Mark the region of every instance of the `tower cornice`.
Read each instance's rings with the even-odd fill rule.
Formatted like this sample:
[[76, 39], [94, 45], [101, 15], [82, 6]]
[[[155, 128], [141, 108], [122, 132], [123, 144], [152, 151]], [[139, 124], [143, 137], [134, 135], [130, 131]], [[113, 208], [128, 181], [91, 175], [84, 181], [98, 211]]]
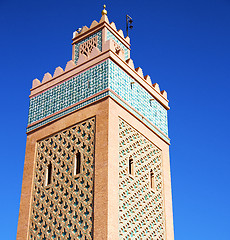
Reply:
[[[139, 74], [138, 73], [136, 69], [131, 67], [124, 59], [114, 52], [112, 48], [109, 46], [106, 47], [109, 48], [95, 56], [91, 56], [90, 58], [79, 64], [73, 66], [72, 68], [62, 72], [60, 75], [55, 76], [47, 81], [40, 84], [32, 88], [31, 91], [30, 98], [32, 98], [37, 95], [59, 84], [60, 84], [74, 76], [79, 74], [105, 60], [109, 58], [115, 62], [116, 63], [133, 78], [144, 88], [158, 101], [168, 110], [170, 109], [168, 105], [168, 99], [164, 97], [161, 93], [162, 92], [157, 91], [153, 86], [146, 82], [145, 78]], [[67, 65], [65, 66], [68, 66], [68, 62]]]

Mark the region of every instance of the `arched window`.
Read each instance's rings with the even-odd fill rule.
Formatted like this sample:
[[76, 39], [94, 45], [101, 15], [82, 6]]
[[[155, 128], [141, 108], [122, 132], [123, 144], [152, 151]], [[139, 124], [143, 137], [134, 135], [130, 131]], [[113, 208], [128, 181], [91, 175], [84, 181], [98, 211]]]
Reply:
[[150, 170], [150, 187], [153, 188], [155, 187], [154, 174], [152, 170]]
[[129, 174], [134, 175], [134, 165], [133, 160], [130, 156], [129, 161], [129, 170], [128, 168]]
[[81, 156], [80, 152], [77, 152], [76, 156], [75, 157], [74, 171], [74, 175], [76, 175], [80, 173], [81, 171]]

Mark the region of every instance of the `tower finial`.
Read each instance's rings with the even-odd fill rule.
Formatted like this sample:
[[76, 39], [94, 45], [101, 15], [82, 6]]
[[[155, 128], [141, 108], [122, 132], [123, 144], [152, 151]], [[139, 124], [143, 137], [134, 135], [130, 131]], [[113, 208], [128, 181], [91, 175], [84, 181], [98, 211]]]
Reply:
[[105, 15], [107, 15], [107, 10], [105, 9], [106, 7], [105, 3], [103, 6], [104, 9], [102, 11], [102, 16]]

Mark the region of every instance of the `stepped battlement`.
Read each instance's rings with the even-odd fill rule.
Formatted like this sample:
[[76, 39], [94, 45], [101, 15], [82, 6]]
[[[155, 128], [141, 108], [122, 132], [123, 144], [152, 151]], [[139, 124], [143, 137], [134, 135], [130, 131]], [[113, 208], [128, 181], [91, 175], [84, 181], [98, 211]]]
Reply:
[[[74, 32], [73, 43], [73, 49], [72, 60], [68, 61], [64, 70], [60, 66], [55, 69], [53, 76], [49, 73], [46, 73], [41, 81], [34, 78], [31, 91], [31, 98], [40, 91], [37, 91], [38, 87], [43, 91], [48, 88], [53, 86], [52, 81], [54, 85], [58, 84], [57, 77], [61, 83], [64, 77], [68, 76], [70, 71], [76, 69], [84, 64], [89, 65], [89, 61], [101, 56], [101, 55], [110, 51], [113, 53], [113, 56], [117, 56], [126, 66], [126, 71], [131, 71], [141, 79], [142, 85], [144, 81], [146, 83], [152, 87], [147, 89], [153, 94], [153, 97], [157, 98], [168, 109], [167, 98], [167, 92], [164, 90], [161, 91], [158, 83], [152, 83], [151, 79], [149, 75], [144, 76], [143, 71], [141, 67], [134, 67], [133, 61], [130, 57], [130, 41], [129, 37], [124, 37], [123, 30], [117, 30], [116, 26], [114, 22], [109, 23], [107, 15], [103, 15], [100, 21], [98, 22], [94, 20], [89, 28], [86, 26], [83, 27], [80, 32], [76, 31]], [[167, 100], [162, 102], [162, 99]]]
[[28, 125], [28, 131], [35, 129], [35, 127], [58, 118], [68, 111], [76, 109], [86, 105], [86, 102], [91, 103], [105, 97], [111, 97], [125, 106], [131, 106], [130, 110], [140, 118], [145, 120], [153, 125], [158, 134], [168, 141], [167, 110], [169, 109], [167, 95], [166, 91], [161, 91], [157, 83], [153, 84], [149, 75], [144, 75], [141, 67], [135, 67], [133, 61], [130, 57], [130, 41], [129, 37], [124, 37], [123, 30], [117, 30], [115, 23], [109, 21], [107, 15], [103, 15], [98, 23], [95, 19], [89, 28], [85, 26], [80, 30], [74, 32], [73, 37], [73, 41], [72, 60], [68, 61], [64, 69], [59, 66], [55, 69], [54, 74], [46, 73], [41, 81], [37, 79], [33, 80], [30, 98], [31, 98]]

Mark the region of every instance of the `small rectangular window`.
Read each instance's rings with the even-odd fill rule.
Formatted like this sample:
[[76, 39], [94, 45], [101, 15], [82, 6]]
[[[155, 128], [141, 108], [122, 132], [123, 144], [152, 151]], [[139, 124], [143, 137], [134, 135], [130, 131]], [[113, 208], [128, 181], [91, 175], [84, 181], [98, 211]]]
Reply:
[[81, 156], [80, 152], [78, 152], [75, 157], [74, 170], [74, 175], [76, 175], [80, 173], [81, 171]]
[[46, 184], [44, 185], [49, 186], [47, 185], [51, 184], [52, 180], [52, 165], [53, 164], [49, 163], [46, 170]]
[[133, 160], [131, 157], [129, 160], [129, 174], [134, 175], [134, 165]]
[[155, 187], [154, 174], [152, 170], [150, 172], [150, 187], [154, 189]]
[[133, 89], [133, 86], [135, 82], [131, 82], [131, 89]]

